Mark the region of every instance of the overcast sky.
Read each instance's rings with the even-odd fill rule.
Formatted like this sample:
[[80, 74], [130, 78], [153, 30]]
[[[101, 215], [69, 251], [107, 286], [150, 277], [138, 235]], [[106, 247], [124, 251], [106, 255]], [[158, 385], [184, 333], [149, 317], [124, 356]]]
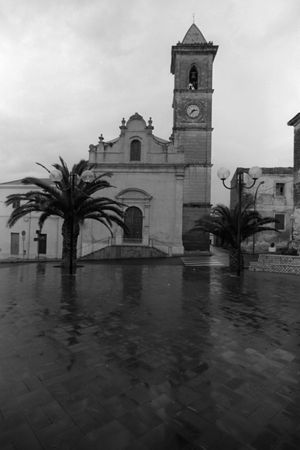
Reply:
[[168, 139], [172, 130], [172, 103], [173, 77], [170, 73], [171, 46], [182, 40], [195, 15], [195, 22], [207, 40], [220, 46], [214, 63], [213, 132], [212, 160], [214, 165], [213, 172], [212, 203], [226, 201], [227, 193], [215, 176], [219, 166], [226, 166], [233, 171], [236, 166], [291, 166], [293, 162], [293, 129], [287, 126], [287, 121], [300, 111], [300, 0], [127, 0], [0, 0], [0, 182], [8, 181], [28, 175], [44, 176], [42, 169], [34, 165], [35, 161], [48, 165], [55, 163], [60, 154], [70, 165], [83, 158], [87, 159], [89, 143], [96, 144], [100, 133], [108, 140], [118, 136], [120, 121], [138, 111], [146, 120], [152, 116], [155, 135]]

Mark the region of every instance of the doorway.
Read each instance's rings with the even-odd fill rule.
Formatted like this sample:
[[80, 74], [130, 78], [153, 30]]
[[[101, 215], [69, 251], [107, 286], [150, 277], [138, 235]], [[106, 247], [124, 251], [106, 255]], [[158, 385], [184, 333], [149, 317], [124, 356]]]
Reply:
[[141, 210], [138, 208], [133, 206], [128, 208], [125, 212], [124, 221], [127, 228], [124, 232], [124, 242], [133, 242], [137, 243], [142, 242], [142, 236], [143, 218]]
[[19, 237], [19, 233], [11, 233], [11, 246], [10, 251], [11, 255], [19, 255], [19, 245], [20, 241]]

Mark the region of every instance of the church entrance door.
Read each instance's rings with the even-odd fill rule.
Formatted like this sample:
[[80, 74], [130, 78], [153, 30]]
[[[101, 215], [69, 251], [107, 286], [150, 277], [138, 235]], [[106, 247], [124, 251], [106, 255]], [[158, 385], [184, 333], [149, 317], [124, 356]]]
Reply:
[[133, 242], [137, 243], [142, 242], [142, 232], [143, 220], [142, 213], [140, 209], [136, 207], [129, 207], [125, 212], [124, 222], [128, 229], [124, 231], [124, 242]]

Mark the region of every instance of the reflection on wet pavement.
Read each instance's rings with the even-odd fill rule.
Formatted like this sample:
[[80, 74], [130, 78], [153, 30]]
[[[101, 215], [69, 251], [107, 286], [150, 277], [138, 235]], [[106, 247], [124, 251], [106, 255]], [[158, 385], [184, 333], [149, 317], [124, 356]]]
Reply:
[[1, 328], [0, 351], [0, 450], [17, 449], [140, 449], [223, 449], [298, 449], [300, 440], [299, 341], [299, 298], [300, 278], [296, 276], [247, 272], [240, 278], [232, 276], [223, 267], [191, 268], [180, 265], [138, 264], [87, 264], [70, 277], [50, 263], [0, 266], [1, 296], [0, 306]]

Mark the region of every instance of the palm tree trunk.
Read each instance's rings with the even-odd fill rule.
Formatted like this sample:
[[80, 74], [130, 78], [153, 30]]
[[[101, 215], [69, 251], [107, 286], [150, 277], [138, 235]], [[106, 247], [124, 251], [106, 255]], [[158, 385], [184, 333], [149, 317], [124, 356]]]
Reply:
[[[238, 272], [239, 258], [238, 253], [238, 249], [234, 248], [231, 248], [229, 252], [229, 267], [231, 272]], [[243, 270], [244, 265], [243, 256], [241, 253], [240, 258], [240, 270]]]
[[77, 251], [77, 244], [79, 233], [79, 224], [71, 219], [67, 219], [63, 221], [62, 232], [63, 241], [62, 250], [62, 266], [66, 269], [72, 272], [72, 269], [76, 267]]

